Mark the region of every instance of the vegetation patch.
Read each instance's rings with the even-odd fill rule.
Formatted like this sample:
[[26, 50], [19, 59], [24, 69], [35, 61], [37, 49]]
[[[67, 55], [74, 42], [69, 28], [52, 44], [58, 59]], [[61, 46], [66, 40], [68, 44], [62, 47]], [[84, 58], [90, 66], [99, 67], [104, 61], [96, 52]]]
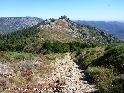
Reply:
[[76, 41], [68, 43], [64, 43], [57, 41], [52, 41], [54, 42], [48, 41], [46, 41], [43, 45], [43, 49], [45, 52], [46, 53], [60, 53], [73, 52], [75, 51], [80, 52], [85, 48], [88, 47], [92, 47], [92, 45], [84, 44], [85, 43], [75, 42]]
[[124, 45], [117, 45], [119, 46], [114, 46], [110, 48], [107, 49], [104, 55], [97, 59], [94, 63], [95, 66], [103, 66], [108, 68], [113, 67], [118, 70], [118, 73], [124, 73]]
[[23, 60], [25, 59], [26, 60], [31, 60], [35, 59], [36, 55], [35, 55], [31, 53], [18, 52], [6, 52], [6, 56], [9, 58], [11, 58]]
[[123, 93], [124, 91], [124, 84], [123, 80], [124, 80], [123, 76], [124, 74], [123, 75], [124, 71], [123, 73], [124, 66], [123, 68], [124, 60], [124, 45], [122, 44], [118, 45], [110, 45], [103, 49], [101, 48], [99, 48], [103, 51], [95, 51], [99, 49], [97, 48], [93, 48], [87, 49], [83, 51], [82, 56], [80, 55], [81, 58], [79, 59], [82, 59], [81, 63], [86, 66], [87, 66], [87, 70], [86, 71], [96, 84], [100, 92], [101, 93]]

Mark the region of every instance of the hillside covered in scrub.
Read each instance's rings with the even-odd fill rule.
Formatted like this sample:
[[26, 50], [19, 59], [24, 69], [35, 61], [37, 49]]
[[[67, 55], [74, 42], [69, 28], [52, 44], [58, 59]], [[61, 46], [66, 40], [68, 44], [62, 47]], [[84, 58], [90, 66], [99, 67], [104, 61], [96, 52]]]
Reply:
[[124, 44], [119, 44], [121, 45], [110, 45], [106, 47], [99, 47], [84, 49], [82, 53], [77, 57], [78, 59], [78, 64], [79, 64], [86, 67], [86, 73], [90, 76], [90, 80], [95, 83], [97, 87], [100, 92], [101, 93], [123, 93], [124, 91]]
[[[75, 23], [65, 16], [63, 16], [58, 19], [53, 19], [53, 18], [46, 20], [41, 24], [39, 24], [35, 26], [25, 29], [3, 35], [1, 33], [0, 38], [0, 50], [16, 50], [23, 51], [21, 50], [28, 52], [42, 52], [43, 49], [42, 48], [47, 48], [48, 46], [47, 44], [47, 47], [44, 45], [49, 43], [49, 45], [50, 47], [52, 42], [54, 44], [52, 45], [54, 48], [54, 45], [59, 44], [62, 48], [62, 43], [66, 44], [64, 45], [69, 47], [66, 48], [71, 48], [71, 45], [79, 46], [84, 48], [85, 47], [92, 47], [98, 45], [113, 43], [117, 43], [121, 42], [120, 40], [113, 36], [104, 32], [103, 31], [98, 29], [94, 27], [92, 27], [85, 25], [80, 25]], [[70, 51], [69, 49], [65, 49], [65, 52]], [[53, 47], [52, 49], [54, 49]]]
[[65, 16], [61, 16], [59, 19], [55, 19], [51, 18], [44, 21], [32, 27], [27, 28], [13, 32], [5, 34], [0, 34], [0, 92], [3, 93], [96, 93], [94, 92], [103, 93], [124, 93], [124, 45], [122, 41], [115, 37], [95, 27], [91, 27], [87, 25], [80, 25], [75, 23]]

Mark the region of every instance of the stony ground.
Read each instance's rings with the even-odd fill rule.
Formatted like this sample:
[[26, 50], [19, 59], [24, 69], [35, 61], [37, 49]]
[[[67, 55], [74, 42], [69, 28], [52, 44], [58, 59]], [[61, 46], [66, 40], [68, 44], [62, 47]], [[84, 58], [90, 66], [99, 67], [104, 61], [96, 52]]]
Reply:
[[[49, 66], [41, 64], [44, 65], [42, 66], [40, 71], [45, 71], [46, 73], [44, 74], [41, 72], [43, 74], [42, 78], [38, 73], [36, 75], [36, 72], [33, 76], [30, 72], [32, 71], [28, 70], [27, 69], [26, 74], [23, 70], [23, 74], [27, 76], [28, 78], [31, 77], [34, 79], [32, 80], [37, 80], [27, 83], [23, 83], [20, 85], [6, 88], [2, 93], [94, 93], [97, 89], [96, 90], [95, 85], [87, 84], [89, 83], [82, 78], [85, 78], [86, 76], [84, 72], [86, 71], [84, 70], [79, 69], [79, 67], [74, 60], [72, 56], [71, 58], [71, 54], [67, 53], [66, 54], [60, 57], [58, 57], [49, 64]], [[0, 86], [3, 85], [3, 79], [0, 83]], [[19, 81], [22, 79], [16, 79]], [[34, 71], [35, 69], [32, 69], [33, 72]], [[47, 70], [51, 70], [52, 71], [47, 71]], [[5, 81], [5, 85], [7, 85], [6, 83]], [[52, 69], [50, 68], [51, 66], [52, 68]], [[5, 88], [5, 86], [2, 87]], [[13, 82], [12, 85], [14, 84]], [[31, 67], [33, 68], [33, 66]], [[44, 67], [46, 68], [43, 68]], [[49, 72], [51, 73], [48, 73]]]
[[48, 76], [41, 81], [47, 82], [50, 81], [48, 82], [53, 82], [57, 84], [58, 84], [58, 89], [55, 89], [56, 93], [60, 92], [65, 93], [89, 93], [94, 92], [98, 89], [95, 88], [95, 85], [91, 85], [87, 83], [89, 82], [82, 80], [84, 79], [80, 79], [84, 77], [85, 77], [84, 70], [82, 74], [82, 70], [79, 69], [78, 65], [74, 62], [69, 53], [68, 52], [64, 58], [60, 60], [61, 59], [56, 60], [55, 65], [54, 63], [55, 70], [51, 73], [52, 74]]

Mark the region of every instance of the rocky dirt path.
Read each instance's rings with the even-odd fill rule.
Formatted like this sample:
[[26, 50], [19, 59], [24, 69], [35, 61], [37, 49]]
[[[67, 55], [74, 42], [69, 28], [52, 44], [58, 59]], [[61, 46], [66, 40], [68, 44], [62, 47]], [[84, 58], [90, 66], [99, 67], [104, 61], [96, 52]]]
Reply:
[[97, 90], [95, 87], [95, 85], [91, 85], [87, 83], [88, 82], [81, 79], [81, 78], [85, 77], [85, 74], [81, 72], [83, 71], [79, 69], [77, 64], [74, 62], [69, 53], [68, 52], [64, 58], [60, 60], [61, 59], [56, 60], [56, 61], [54, 65], [55, 69], [51, 74], [51, 75], [46, 77], [43, 81], [49, 81], [56, 82], [58, 84], [58, 88], [55, 93], [57, 93], [61, 91], [63, 92], [61, 93], [89, 93], [93, 92], [92, 93]]

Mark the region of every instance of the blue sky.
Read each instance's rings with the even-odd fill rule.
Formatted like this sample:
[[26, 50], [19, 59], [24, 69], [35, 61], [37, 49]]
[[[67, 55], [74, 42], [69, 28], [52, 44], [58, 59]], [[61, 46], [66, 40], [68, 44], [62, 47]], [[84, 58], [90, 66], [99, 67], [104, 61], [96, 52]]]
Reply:
[[44, 19], [54, 17], [52, 18], [57, 18], [61, 16], [62, 15], [66, 15], [71, 19], [76, 20], [80, 19], [81, 20], [115, 20], [124, 21], [124, 0], [0, 0], [0, 17], [10, 17], [15, 16], [13, 17], [27, 16], [31, 16], [40, 17]]

